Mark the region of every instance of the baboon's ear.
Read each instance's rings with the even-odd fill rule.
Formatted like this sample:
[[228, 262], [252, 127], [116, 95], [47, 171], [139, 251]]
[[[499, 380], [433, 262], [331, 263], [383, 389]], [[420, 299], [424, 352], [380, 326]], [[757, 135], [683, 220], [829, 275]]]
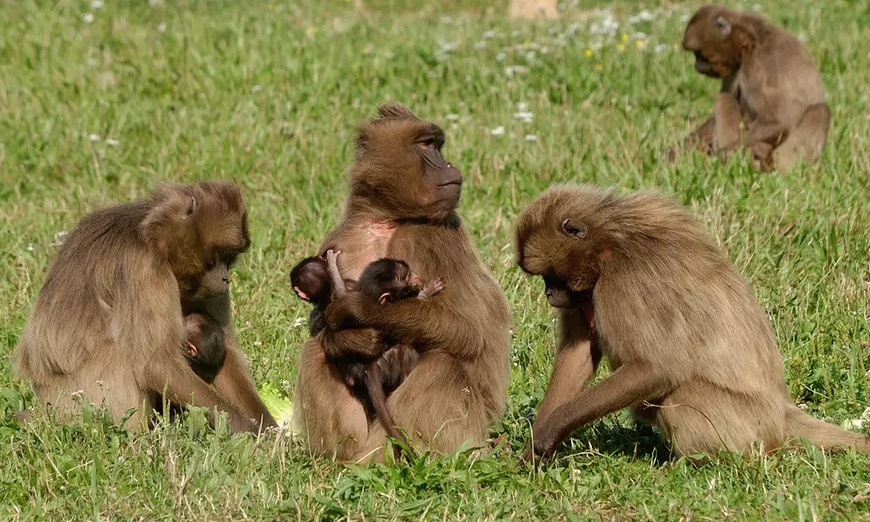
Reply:
[[386, 303], [390, 297], [390, 293], [386, 292], [379, 297], [378, 302], [378, 303], [382, 305]]
[[720, 15], [714, 19], [714, 26], [719, 33], [723, 38], [729, 36], [731, 33], [731, 23], [727, 20], [725, 16]]
[[418, 119], [409, 109], [400, 103], [396, 102], [391, 102], [378, 107], [378, 114], [380, 118], [385, 118]]
[[564, 219], [561, 224], [561, 230], [563, 234], [576, 239], [584, 239], [587, 235], [587, 227], [582, 222], [570, 219]]
[[298, 296], [303, 300], [307, 302], [310, 302], [310, 297], [303, 291], [297, 286], [293, 286], [293, 289]]
[[182, 219], [186, 219], [194, 214], [197, 208], [197, 202], [195, 197], [191, 196], [188, 203], [185, 213], [182, 217]]

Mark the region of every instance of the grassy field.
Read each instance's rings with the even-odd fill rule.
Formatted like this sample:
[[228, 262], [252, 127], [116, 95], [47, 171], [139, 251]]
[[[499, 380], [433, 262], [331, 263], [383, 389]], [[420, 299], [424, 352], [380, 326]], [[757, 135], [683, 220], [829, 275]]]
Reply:
[[[777, 334], [791, 396], [815, 415], [839, 423], [860, 418], [870, 402], [870, 168], [870, 43], [870, 10], [866, 1], [733, 2], [738, 8], [756, 8], [802, 37], [820, 66], [834, 120], [821, 164], [784, 173], [752, 173], [744, 156], [725, 162], [690, 154], [677, 167], [661, 163], [661, 152], [706, 116], [718, 86], [692, 71], [690, 55], [678, 48], [685, 21], [696, 4], [612, 2], [605, 12], [568, 0], [559, 22], [522, 23], [505, 20], [505, 5], [481, 0], [243, 1], [0, 1], [0, 441], [0, 519], [459, 519], [870, 520], [870, 457], [825, 454], [813, 448], [698, 466], [670, 459], [652, 434], [636, 431], [626, 414], [613, 415], [576, 434], [555, 460], [536, 471], [516, 464], [549, 376], [556, 333], [540, 280], [526, 278], [513, 263], [512, 225], [520, 209], [551, 182], [596, 182], [623, 190], [659, 187], [688, 205], [751, 283]], [[490, 434], [504, 434], [509, 444], [480, 459], [470, 452], [398, 466], [347, 467], [312, 457], [291, 437], [246, 438], [207, 428], [201, 413], [143, 434], [127, 433], [96, 417], [65, 427], [41, 423], [19, 428], [10, 415], [34, 400], [28, 384], [12, 379], [10, 357], [53, 257], [59, 235], [92, 209], [145, 196], [158, 182], [225, 178], [241, 183], [250, 210], [253, 245], [237, 269], [233, 289], [237, 327], [256, 382], [281, 397], [290, 396], [308, 308], [293, 295], [286, 279], [292, 264], [313, 251], [341, 214], [355, 126], [384, 101], [396, 99], [447, 129], [446, 155], [467, 176], [460, 212], [511, 303], [515, 321], [508, 411]], [[864, 413], [864, 433], [870, 433], [870, 414]]]

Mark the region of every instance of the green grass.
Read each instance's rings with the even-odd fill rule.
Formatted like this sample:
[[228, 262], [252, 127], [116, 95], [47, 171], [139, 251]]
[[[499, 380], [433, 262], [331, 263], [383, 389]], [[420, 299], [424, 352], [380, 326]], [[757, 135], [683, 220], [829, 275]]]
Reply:
[[[622, 24], [613, 37], [589, 34], [603, 16], [568, 4], [560, 22], [512, 23], [504, 19], [504, 6], [481, 0], [435, 2], [363, 0], [364, 11], [343, 0], [292, 2], [222, 1], [107, 2], [100, 10], [85, 1], [0, 1], [0, 462], [0, 518], [32, 519], [508, 519], [870, 519], [870, 459], [866, 456], [824, 454], [811, 448], [750, 459], [703, 464], [667, 460], [653, 435], [636, 431], [625, 414], [613, 415], [577, 433], [555, 460], [536, 472], [516, 464], [551, 369], [555, 332], [540, 281], [527, 278], [513, 264], [512, 224], [521, 207], [552, 182], [581, 181], [632, 189], [658, 187], [689, 205], [751, 283], [773, 324], [783, 355], [790, 394], [816, 415], [838, 422], [859, 417], [870, 401], [870, 178], [869, 18], [867, 1], [760, 2], [764, 14], [804, 37], [821, 69], [834, 117], [827, 148], [819, 165], [786, 173], [755, 173], [742, 156], [728, 162], [688, 155], [678, 167], [660, 163], [661, 152], [707, 115], [717, 85], [692, 71], [690, 55], [679, 50], [684, 14], [696, 4], [648, 3], [656, 19], [625, 25], [641, 8], [630, 2], [613, 4], [612, 17]], [[294, 262], [311, 253], [340, 216], [355, 126], [385, 100], [402, 100], [422, 117], [443, 123], [449, 135], [445, 155], [467, 175], [460, 211], [514, 312], [513, 369], [507, 413], [491, 435], [505, 434], [507, 445], [482, 458], [467, 451], [442, 459], [422, 459], [409, 465], [363, 468], [312, 458], [291, 438], [230, 436], [225, 428], [208, 429], [201, 413], [143, 434], [126, 433], [96, 417], [65, 427], [44, 423], [19, 428], [10, 415], [34, 400], [28, 384], [11, 378], [11, 355], [55, 251], [55, 236], [93, 209], [145, 196], [157, 182], [225, 178], [241, 183], [250, 209], [253, 246], [237, 270], [233, 291], [238, 331], [256, 382], [290, 396], [305, 327], [293, 325], [309, 311], [291, 292], [286, 277]], [[522, 103], [533, 116], [529, 124], [514, 117]], [[642, 31], [643, 50], [630, 36]]]

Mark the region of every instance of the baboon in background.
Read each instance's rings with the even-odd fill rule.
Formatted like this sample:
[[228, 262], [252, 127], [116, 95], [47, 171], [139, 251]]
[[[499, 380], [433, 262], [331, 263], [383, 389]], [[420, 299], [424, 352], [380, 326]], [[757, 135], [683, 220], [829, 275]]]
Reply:
[[[142, 427], [161, 397], [176, 405], [192, 404], [227, 413], [233, 431], [255, 431], [275, 424], [256, 392], [233, 330], [228, 290], [228, 268], [235, 257], [249, 247], [246, 209], [238, 187], [230, 183], [201, 182], [193, 185], [160, 187], [150, 199], [95, 212], [82, 219], [63, 244], [37, 298], [18, 345], [15, 364], [17, 373], [29, 379], [40, 402], [52, 405], [65, 419], [79, 409], [77, 395], [105, 408], [116, 421], [130, 408], [139, 410], [125, 422], [128, 428]], [[185, 315], [204, 314], [222, 326], [226, 355], [211, 387], [196, 374], [187, 360]]]
[[[746, 453], [757, 443], [767, 450], [776, 449], [791, 437], [803, 436], [814, 444], [835, 451], [852, 445], [862, 452], [870, 451], [870, 438], [813, 418], [792, 404], [787, 393], [781, 359], [769, 321], [754, 298], [748, 284], [681, 206], [656, 193], [639, 193], [623, 197], [595, 188], [560, 186], [547, 190], [523, 211], [516, 230], [518, 264], [527, 274], [543, 276], [550, 304], [561, 308], [561, 333], [552, 380], [533, 427], [533, 447], [535, 455], [550, 455], [575, 429], [614, 411], [630, 406], [636, 419], [657, 425], [678, 455], [713, 453], [723, 448]], [[603, 353], [614, 372], [592, 388], [585, 388]], [[590, 324], [595, 341], [590, 343]]]
[[[726, 154], [742, 147], [749, 148], [756, 169], [788, 169], [802, 159], [813, 163], [820, 157], [827, 135], [831, 114], [825, 99], [825, 90], [819, 72], [805, 47], [795, 36], [754, 14], [737, 12], [719, 6], [705, 6], [698, 10], [689, 22], [684, 35], [683, 47], [696, 55], [695, 69], [705, 75], [722, 79], [721, 89], [714, 106], [713, 116], [684, 140], [683, 147], [696, 148], [709, 153]], [[674, 147], [669, 154], [675, 160], [678, 149]]]
[[350, 193], [342, 222], [328, 236], [319, 251], [340, 250], [339, 267], [344, 278], [356, 279], [373, 260], [387, 257], [404, 261], [426, 281], [441, 279], [446, 287], [430, 300], [408, 299], [382, 305], [355, 291], [333, 300], [326, 310], [327, 321], [352, 315], [361, 328], [327, 329], [303, 346], [294, 402], [294, 424], [312, 450], [346, 459], [381, 458], [387, 435], [379, 423], [369, 424], [361, 401], [350, 392], [338, 371], [327, 361], [326, 346], [351, 356], [358, 347], [384, 346], [380, 334], [412, 347], [421, 355], [418, 365], [386, 401], [397, 425], [402, 426], [412, 441], [439, 452], [455, 451], [463, 442], [480, 443], [486, 438], [490, 422], [499, 417], [504, 409], [509, 375], [509, 309], [499, 286], [481, 262], [475, 248], [456, 211], [462, 184], [461, 172], [441, 157], [444, 134], [439, 126], [419, 119], [401, 104], [380, 106], [378, 117], [362, 125], [357, 139], [356, 158], [350, 169]]

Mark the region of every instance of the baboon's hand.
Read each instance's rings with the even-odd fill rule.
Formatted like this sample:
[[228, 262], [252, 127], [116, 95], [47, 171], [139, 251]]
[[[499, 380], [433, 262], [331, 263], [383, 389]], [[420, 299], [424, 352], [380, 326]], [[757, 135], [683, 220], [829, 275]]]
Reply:
[[438, 293], [444, 289], [444, 285], [443, 281], [439, 278], [428, 282], [424, 284], [423, 288], [418, 295], [418, 298], [422, 299], [426, 299]]
[[325, 254], [325, 257], [329, 266], [333, 266], [337, 264], [337, 257], [340, 255], [341, 251], [339, 250], [328, 249]]

